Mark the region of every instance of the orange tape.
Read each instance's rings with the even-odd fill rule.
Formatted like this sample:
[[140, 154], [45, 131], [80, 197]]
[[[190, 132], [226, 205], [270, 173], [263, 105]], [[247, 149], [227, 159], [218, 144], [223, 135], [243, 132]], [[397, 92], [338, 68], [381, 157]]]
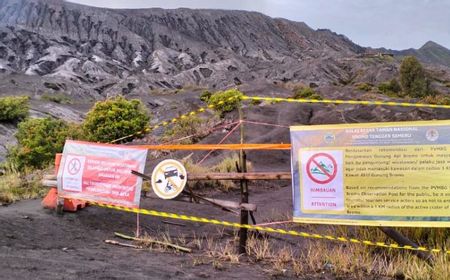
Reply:
[[142, 145], [132, 146], [132, 147], [151, 150], [291, 150], [291, 144], [191, 144], [189, 145]]

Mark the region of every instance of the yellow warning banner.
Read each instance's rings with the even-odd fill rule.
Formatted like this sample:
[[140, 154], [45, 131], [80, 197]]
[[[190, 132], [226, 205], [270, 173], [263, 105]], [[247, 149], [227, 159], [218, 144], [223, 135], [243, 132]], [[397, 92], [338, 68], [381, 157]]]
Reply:
[[294, 220], [301, 222], [310, 222], [340, 224], [356, 224], [363, 225], [448, 227], [450, 223], [450, 121], [416, 122], [314, 126], [291, 128], [294, 206]]

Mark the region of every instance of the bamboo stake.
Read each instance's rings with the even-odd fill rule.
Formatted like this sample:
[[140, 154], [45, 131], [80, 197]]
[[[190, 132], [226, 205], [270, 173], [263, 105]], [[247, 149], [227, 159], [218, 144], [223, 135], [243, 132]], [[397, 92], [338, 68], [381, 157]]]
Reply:
[[192, 251], [191, 249], [174, 244], [166, 242], [159, 241], [153, 240], [147, 240], [142, 238], [138, 238], [115, 232], [115, 236], [128, 240], [138, 241], [142, 242], [146, 242], [156, 244], [161, 245], [175, 249], [179, 251], [184, 252], [191, 253]]
[[136, 245], [123, 243], [113, 240], [104, 240], [105, 243], [115, 245], [126, 247], [137, 249], [143, 249], [143, 247], [142, 246], [138, 246]]

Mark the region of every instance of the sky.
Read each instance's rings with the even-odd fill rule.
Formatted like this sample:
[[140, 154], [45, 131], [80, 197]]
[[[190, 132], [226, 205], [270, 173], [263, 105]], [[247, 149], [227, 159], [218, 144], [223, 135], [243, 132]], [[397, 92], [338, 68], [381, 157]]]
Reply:
[[367, 47], [384, 47], [397, 50], [420, 47], [430, 39], [450, 49], [450, 0], [71, 0], [69, 1], [93, 6], [115, 8], [143, 8], [158, 7], [171, 9], [180, 7], [195, 8], [226, 9], [257, 11], [273, 17], [280, 17], [296, 21], [304, 22], [314, 29], [321, 28], [326, 28], [338, 33], [343, 34], [359, 45]]

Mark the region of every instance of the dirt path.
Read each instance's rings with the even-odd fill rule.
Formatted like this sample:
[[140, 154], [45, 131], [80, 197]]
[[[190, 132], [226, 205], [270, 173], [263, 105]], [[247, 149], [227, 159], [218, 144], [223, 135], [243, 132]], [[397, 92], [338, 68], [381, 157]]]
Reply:
[[[219, 279], [268, 279], [270, 276], [263, 265], [254, 264], [244, 261], [237, 265], [224, 264], [223, 268], [217, 269], [210, 264], [194, 265], [195, 259], [205, 253], [197, 250], [192, 254], [129, 249], [106, 244], [102, 240], [113, 239], [113, 232], [117, 231], [130, 234], [135, 230], [135, 215], [97, 207], [89, 207], [74, 214], [66, 213], [62, 216], [57, 216], [52, 211], [41, 209], [40, 200], [27, 200], [0, 209], [0, 279], [175, 279], [198, 279], [202, 278]], [[290, 195], [290, 187], [283, 187], [272, 190], [273, 196], [268, 196], [267, 188], [253, 186], [251, 200], [261, 205], [256, 218], [259, 222], [269, 215], [280, 215], [289, 212], [291, 208]], [[151, 199], [144, 199], [142, 203], [143, 208], [237, 221], [237, 217], [210, 206]], [[184, 235], [187, 240], [196, 235], [206, 234], [217, 239], [219, 229], [208, 225], [176, 221], [185, 225], [184, 227], [162, 224], [162, 219], [146, 216], [141, 218], [142, 227], [151, 234], [169, 229], [171, 237]]]

